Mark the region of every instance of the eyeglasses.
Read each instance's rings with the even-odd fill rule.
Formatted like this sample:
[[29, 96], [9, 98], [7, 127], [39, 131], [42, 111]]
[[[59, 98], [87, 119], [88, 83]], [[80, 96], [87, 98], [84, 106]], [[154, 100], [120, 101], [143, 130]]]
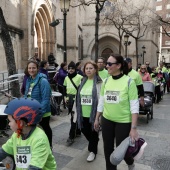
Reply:
[[119, 64], [116, 62], [117, 63], [106, 62], [106, 65], [110, 66], [109, 67], [113, 65], [114, 64]]

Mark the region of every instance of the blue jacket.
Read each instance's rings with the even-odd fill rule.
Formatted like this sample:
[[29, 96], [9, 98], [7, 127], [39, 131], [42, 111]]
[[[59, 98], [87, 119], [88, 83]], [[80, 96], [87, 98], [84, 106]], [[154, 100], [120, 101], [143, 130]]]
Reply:
[[31, 98], [35, 99], [40, 102], [42, 110], [43, 115], [44, 114], [48, 112], [51, 112], [50, 105], [51, 89], [50, 85], [45, 74], [40, 73], [39, 72], [34, 80], [30, 77], [27, 79], [26, 84], [25, 95], [23, 96], [27, 97], [29, 90], [31, 82], [32, 83], [34, 83], [34, 85], [32, 89], [31, 96]]

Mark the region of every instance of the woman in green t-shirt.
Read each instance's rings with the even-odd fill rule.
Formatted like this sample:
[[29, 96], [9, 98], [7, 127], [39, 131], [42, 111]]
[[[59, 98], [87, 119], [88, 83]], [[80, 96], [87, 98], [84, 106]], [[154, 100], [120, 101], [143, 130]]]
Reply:
[[[128, 67], [122, 56], [118, 55], [111, 54], [106, 64], [107, 64], [108, 73], [111, 75], [103, 84], [101, 88], [99, 104], [98, 103], [97, 113], [94, 125], [95, 130], [98, 131], [99, 125], [99, 118], [102, 113], [102, 133], [104, 146], [104, 150], [106, 163], [106, 170], [115, 170], [118, 168], [110, 163], [110, 156], [114, 149], [114, 141], [116, 138], [116, 146], [118, 146], [126, 137], [130, 136], [133, 142], [138, 139], [137, 125], [137, 121], [139, 110], [139, 103], [138, 99], [137, 90], [135, 83], [130, 77], [126, 75], [128, 72]], [[134, 162], [133, 158], [125, 159], [125, 161], [128, 164], [129, 170], [134, 170]]]
[[90, 152], [88, 157], [87, 158], [87, 162], [91, 162], [95, 159], [97, 152], [98, 143], [99, 139], [98, 134], [99, 133], [94, 130], [94, 123], [97, 111], [98, 99], [102, 82], [101, 78], [98, 75], [98, 68], [97, 64], [92, 61], [88, 61], [84, 66], [84, 70], [85, 76], [82, 81], [78, 90], [76, 100], [75, 109], [75, 115], [77, 115], [77, 120], [78, 126], [81, 130], [81, 131], [89, 142], [88, 147], [89, 152]]

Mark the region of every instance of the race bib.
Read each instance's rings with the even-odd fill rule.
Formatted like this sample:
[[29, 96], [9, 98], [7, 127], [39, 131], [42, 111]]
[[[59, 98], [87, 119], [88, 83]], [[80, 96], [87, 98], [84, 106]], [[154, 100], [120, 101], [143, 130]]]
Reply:
[[111, 104], [119, 103], [120, 99], [120, 95], [119, 97], [120, 92], [118, 91], [106, 91], [104, 98], [105, 96], [105, 102], [108, 103], [113, 103]]
[[17, 153], [15, 159], [16, 167], [19, 168], [28, 168], [29, 164], [30, 166], [31, 156], [31, 151], [30, 146], [24, 146], [20, 147], [17, 147]]
[[92, 96], [90, 95], [82, 95], [81, 98], [81, 105], [92, 105]]

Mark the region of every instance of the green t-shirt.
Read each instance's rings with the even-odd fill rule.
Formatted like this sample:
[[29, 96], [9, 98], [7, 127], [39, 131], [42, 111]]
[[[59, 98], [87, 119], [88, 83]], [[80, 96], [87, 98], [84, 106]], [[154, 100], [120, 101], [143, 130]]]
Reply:
[[92, 106], [92, 94], [93, 84], [93, 80], [87, 80], [83, 87], [82, 88], [80, 92], [81, 100], [82, 109], [82, 113], [83, 117], [90, 117]]
[[101, 88], [100, 95], [104, 97], [104, 105], [103, 116], [107, 119], [111, 121], [122, 123], [127, 123], [131, 122], [131, 116], [130, 105], [130, 101], [138, 100], [137, 89], [135, 82], [131, 79], [131, 80], [129, 84], [128, 82], [130, 78], [128, 76], [124, 75], [119, 79], [114, 80], [111, 76], [108, 78], [106, 84], [105, 82], [103, 83]]
[[141, 85], [143, 84], [142, 79], [139, 73], [133, 69], [128, 73], [128, 76], [133, 79], [136, 85], [136, 86]]
[[56, 162], [54, 157], [50, 148], [49, 142], [47, 137], [43, 130], [37, 127], [36, 128], [28, 139], [24, 140], [23, 141], [21, 137], [17, 138], [17, 133], [13, 133], [12, 137], [2, 146], [3, 150], [7, 153], [11, 155], [14, 155], [16, 166], [16, 170], [27, 170], [30, 164], [31, 165], [40, 168], [43, 170], [56, 170], [57, 168]]
[[[71, 94], [74, 95], [78, 92], [77, 91], [74, 86], [70, 80], [71, 79], [67, 76], [64, 81], [64, 86], [66, 86], [66, 90], [67, 94]], [[82, 76], [78, 74], [73, 78], [72, 79], [73, 81], [77, 87], [80, 85], [82, 77]]]
[[[167, 68], [163, 66], [162, 69], [163, 74], [164, 73], [168, 73], [168, 69]], [[160, 68], [161, 67], [157, 67], [156, 70], [157, 73], [158, 71]]]
[[98, 72], [100, 77], [102, 80], [103, 82], [104, 80], [105, 79], [110, 76], [108, 73], [109, 72], [105, 69], [103, 69], [103, 70]]

